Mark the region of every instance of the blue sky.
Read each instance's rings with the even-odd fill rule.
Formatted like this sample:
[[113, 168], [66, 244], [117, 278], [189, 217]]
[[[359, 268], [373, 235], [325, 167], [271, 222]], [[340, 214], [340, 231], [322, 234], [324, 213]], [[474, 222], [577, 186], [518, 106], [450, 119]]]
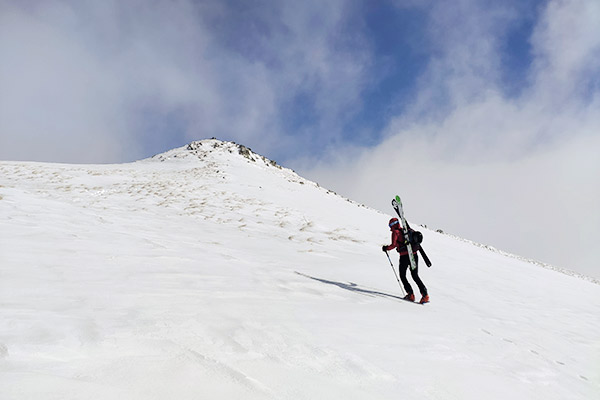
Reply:
[[[594, 152], [600, 145], [600, 3], [596, 0], [503, 1], [459, 0], [451, 2], [427, 0], [369, 1], [165, 1], [0, 1], [0, 159], [95, 163], [125, 162], [147, 157], [209, 136], [239, 142], [343, 194], [389, 213], [389, 197], [400, 191], [406, 199], [409, 219], [538, 259], [598, 276], [596, 256], [591, 251], [600, 238], [600, 165]], [[557, 214], [565, 217], [564, 230], [571, 232], [566, 247], [556, 246]]]

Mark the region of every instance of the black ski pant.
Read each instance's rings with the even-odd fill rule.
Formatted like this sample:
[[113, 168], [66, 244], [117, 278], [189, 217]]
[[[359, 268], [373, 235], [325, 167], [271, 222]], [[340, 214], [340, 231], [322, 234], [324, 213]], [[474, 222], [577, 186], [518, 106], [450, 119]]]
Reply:
[[[400, 256], [399, 265], [399, 273], [402, 283], [407, 294], [414, 294], [413, 290], [407, 279], [406, 274], [407, 271], [410, 267], [410, 260], [408, 254]], [[411, 270], [411, 275], [418, 287], [422, 296], [426, 296], [428, 294], [427, 290], [425, 286], [421, 280], [418, 274], [418, 255], [414, 254], [416, 266], [415, 270]]]

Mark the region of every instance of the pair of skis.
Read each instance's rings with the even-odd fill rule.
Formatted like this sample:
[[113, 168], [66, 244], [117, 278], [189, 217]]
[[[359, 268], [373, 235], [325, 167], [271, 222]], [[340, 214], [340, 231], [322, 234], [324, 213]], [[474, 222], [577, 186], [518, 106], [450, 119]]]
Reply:
[[[412, 245], [409, 239], [409, 226], [404, 216], [403, 208], [402, 203], [400, 198], [397, 194], [392, 201], [392, 205], [399, 217], [402, 226], [405, 242], [407, 247], [411, 270], [417, 269], [417, 266], [413, 251]], [[428, 267], [431, 267], [431, 262], [423, 250], [422, 246], [420, 246], [419, 251], [423, 259]]]

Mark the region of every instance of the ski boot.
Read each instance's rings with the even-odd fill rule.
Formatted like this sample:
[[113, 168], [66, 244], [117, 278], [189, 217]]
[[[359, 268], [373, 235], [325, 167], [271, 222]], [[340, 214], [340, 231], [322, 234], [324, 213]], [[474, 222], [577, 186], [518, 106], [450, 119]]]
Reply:
[[414, 294], [408, 294], [402, 299], [413, 302], [415, 301], [415, 297]]

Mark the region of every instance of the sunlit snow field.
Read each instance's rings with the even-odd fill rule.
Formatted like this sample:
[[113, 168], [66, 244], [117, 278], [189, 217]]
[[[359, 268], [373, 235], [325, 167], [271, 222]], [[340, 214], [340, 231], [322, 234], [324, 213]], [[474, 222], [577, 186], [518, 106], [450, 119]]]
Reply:
[[[430, 293], [431, 303], [418, 306], [398, 299], [403, 295], [381, 246], [391, 240], [387, 223], [393, 210], [386, 215], [345, 199], [235, 144], [206, 140], [138, 162], [118, 165], [73, 165], [0, 161], [0, 400], [55, 399], [595, 399], [600, 398], [600, 285], [496, 252], [423, 228], [425, 249], [434, 264], [430, 269], [422, 264], [419, 272]], [[404, 204], [409, 221], [411, 204]]]

